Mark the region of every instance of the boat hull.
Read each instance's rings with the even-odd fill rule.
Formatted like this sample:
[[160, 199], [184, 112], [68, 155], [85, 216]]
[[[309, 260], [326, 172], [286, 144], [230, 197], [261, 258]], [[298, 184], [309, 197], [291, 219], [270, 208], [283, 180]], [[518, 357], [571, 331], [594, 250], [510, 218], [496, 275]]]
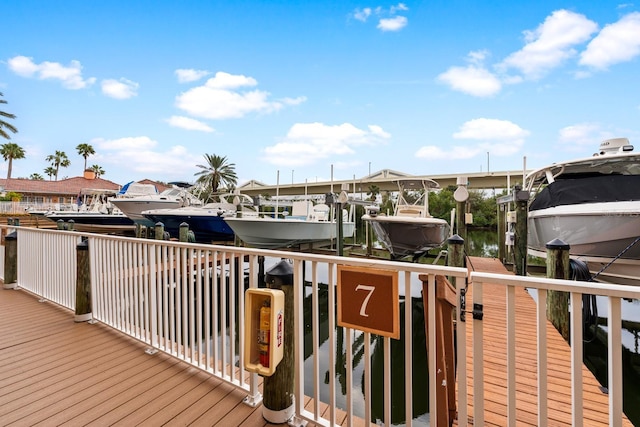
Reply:
[[370, 223], [378, 239], [388, 250], [392, 258], [401, 258], [407, 256], [413, 256], [420, 255], [431, 249], [439, 247], [445, 242], [449, 235], [450, 229], [448, 223], [444, 220], [436, 218], [418, 218], [378, 215], [374, 216], [366, 214], [361, 218]]
[[233, 231], [224, 220], [222, 216], [214, 215], [199, 215], [195, 212], [191, 214], [186, 213], [178, 215], [170, 213], [164, 213], [160, 211], [144, 211], [144, 216], [153, 224], [162, 223], [166, 232], [167, 232], [173, 237], [178, 237], [181, 223], [188, 224], [189, 230], [193, 231], [195, 237], [195, 241], [199, 243], [208, 243], [220, 241], [230, 241], [234, 239], [234, 235]]
[[111, 199], [111, 203], [113, 204], [135, 223], [148, 227], [153, 227], [156, 223], [142, 215], [143, 210], [144, 211], [160, 209], [166, 209], [179, 208], [182, 202], [179, 200], [160, 199], [152, 200], [140, 200], [123, 198], [119, 199]]
[[570, 256], [586, 261], [592, 274], [596, 274], [614, 259], [617, 260], [599, 274], [597, 279], [602, 281], [640, 285], [640, 241], [636, 242], [640, 234], [640, 204], [636, 202], [611, 202], [561, 206], [531, 211], [528, 218], [528, 246], [531, 254], [544, 257], [546, 253], [546, 244], [557, 238], [570, 245]]
[[[306, 243], [329, 241], [335, 239], [338, 231], [336, 222], [320, 221], [309, 221], [293, 219], [253, 218], [237, 217], [239, 218], [225, 218], [225, 220], [239, 238], [248, 246], [265, 249], [271, 249], [284, 248]], [[352, 237], [355, 231], [355, 222], [343, 222], [343, 238]]]
[[47, 219], [56, 223], [61, 220], [67, 224], [72, 220], [74, 224], [74, 229], [78, 231], [85, 232], [107, 233], [112, 232], [125, 232], [132, 231], [136, 228], [134, 222], [124, 214], [105, 214], [90, 212], [85, 213], [81, 212], [62, 212], [58, 213], [54, 212], [52, 213], [44, 214]]

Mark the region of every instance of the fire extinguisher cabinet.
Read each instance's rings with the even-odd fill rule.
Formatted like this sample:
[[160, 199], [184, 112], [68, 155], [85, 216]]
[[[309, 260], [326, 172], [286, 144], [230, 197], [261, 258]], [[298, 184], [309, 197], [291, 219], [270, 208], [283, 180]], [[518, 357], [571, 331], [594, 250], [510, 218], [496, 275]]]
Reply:
[[274, 373], [277, 366], [283, 357], [284, 343], [284, 291], [266, 288], [252, 288], [245, 291], [245, 321], [244, 362], [246, 370], [264, 376], [270, 376]]

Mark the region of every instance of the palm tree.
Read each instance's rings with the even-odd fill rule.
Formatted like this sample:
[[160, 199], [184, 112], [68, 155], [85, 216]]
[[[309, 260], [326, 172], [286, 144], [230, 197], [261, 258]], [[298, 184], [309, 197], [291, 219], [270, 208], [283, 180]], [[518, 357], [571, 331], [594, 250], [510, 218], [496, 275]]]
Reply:
[[49, 161], [55, 169], [56, 182], [58, 178], [59, 168], [62, 167], [68, 167], [71, 163], [67, 156], [65, 152], [56, 150], [54, 154], [46, 157], [46, 161]]
[[368, 190], [367, 195], [370, 196], [369, 199], [370, 201], [375, 202], [377, 199], [377, 197], [380, 193], [380, 188], [376, 185], [372, 185], [374, 184], [370, 185]]
[[76, 149], [79, 155], [81, 155], [84, 159], [84, 167], [83, 171], [87, 169], [87, 158], [91, 155], [95, 154], [95, 150], [94, 149], [91, 145], [84, 143], [83, 143], [76, 146]]
[[12, 163], [14, 159], [21, 159], [25, 158], [25, 152], [23, 148], [18, 145], [14, 143], [5, 143], [0, 146], [0, 153], [6, 162], [8, 160], [7, 179], [11, 179], [12, 167]]
[[49, 176], [50, 181], [52, 178], [52, 176], [56, 175], [56, 171], [55, 167], [51, 166], [48, 167], [44, 169], [44, 173], [48, 176]]
[[88, 169], [92, 171], [96, 174], [96, 178], [100, 177], [100, 176], [105, 174], [105, 171], [98, 165], [93, 165]]
[[[18, 132], [14, 126], [7, 122], [2, 119], [4, 118], [15, 119], [15, 115], [0, 110], [0, 137], [10, 140], [10, 135], [4, 130], [5, 128], [14, 133]], [[0, 104], [8, 104], [4, 99], [0, 99]], [[0, 92], [0, 97], [2, 97], [4, 93]]]
[[221, 186], [225, 186], [229, 188], [236, 185], [237, 181], [237, 176], [235, 172], [235, 163], [227, 163], [227, 159], [226, 156], [222, 156], [205, 154], [204, 157], [207, 161], [207, 165], [195, 165], [198, 167], [202, 169], [202, 170], [193, 175], [200, 176], [197, 180], [198, 183], [211, 188], [211, 193], [216, 193]]
[[38, 173], [32, 173], [29, 178], [29, 179], [34, 180], [44, 180], [43, 176]]

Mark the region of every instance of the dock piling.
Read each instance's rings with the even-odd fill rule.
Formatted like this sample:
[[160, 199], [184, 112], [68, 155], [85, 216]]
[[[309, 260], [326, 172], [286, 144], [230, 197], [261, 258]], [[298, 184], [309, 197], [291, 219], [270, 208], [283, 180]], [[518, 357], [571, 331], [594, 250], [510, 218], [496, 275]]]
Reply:
[[88, 239], [84, 238], [76, 247], [77, 253], [77, 264], [76, 295], [75, 313], [74, 322], [82, 322], [92, 320], [91, 294], [90, 263]]
[[275, 370], [273, 375], [264, 377], [263, 388], [263, 418], [273, 424], [285, 423], [294, 416], [295, 411], [293, 398], [294, 394], [294, 318], [293, 314], [294, 310], [293, 269], [288, 261], [282, 260], [266, 273], [265, 281], [268, 288], [279, 289], [284, 292], [284, 337], [283, 358]]
[[13, 231], [5, 236], [5, 248], [4, 271], [4, 280], [3, 289], [15, 289], [17, 278], [17, 232]]
[[[570, 245], [559, 239], [554, 239], [546, 244], [547, 254], [546, 261], [547, 277], [554, 279], [568, 279], [570, 271], [570, 260], [569, 255]], [[565, 340], [569, 341], [570, 336], [569, 313], [569, 294], [564, 292], [549, 290], [547, 298], [547, 317], [560, 333]]]

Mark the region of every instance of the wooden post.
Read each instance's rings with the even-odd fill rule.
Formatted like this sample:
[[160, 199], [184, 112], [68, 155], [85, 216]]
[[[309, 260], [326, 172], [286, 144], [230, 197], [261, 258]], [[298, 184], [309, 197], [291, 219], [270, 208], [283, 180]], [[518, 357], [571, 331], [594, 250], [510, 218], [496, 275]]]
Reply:
[[[551, 290], [549, 290], [547, 296], [547, 317], [561, 334], [568, 342], [570, 337], [569, 312], [569, 293]], [[547, 277], [554, 279], [569, 279], [570, 265], [569, 252], [570, 246], [566, 243], [559, 239], [554, 239], [546, 244], [547, 252], [546, 265]]]
[[[447, 240], [447, 247], [448, 255], [447, 253], [448, 266], [457, 267], [464, 267], [465, 264], [464, 241], [458, 234], [455, 234]], [[454, 277], [448, 278], [455, 287], [457, 285]]]
[[56, 221], [57, 229], [58, 230], [64, 230], [65, 228], [64, 220], [60, 219]]
[[502, 203], [498, 205], [497, 229], [498, 235], [498, 259], [504, 264], [506, 261], [506, 249], [505, 245], [506, 223], [506, 211], [507, 205]]
[[14, 218], [13, 225], [16, 226], [20, 226], [20, 219], [18, 218]]
[[186, 222], [182, 222], [179, 227], [179, 241], [182, 242], [188, 242], [189, 226]]
[[13, 231], [5, 236], [5, 248], [4, 271], [4, 280], [3, 289], [13, 289], [16, 287], [17, 275], [17, 232]]
[[[453, 319], [454, 309], [457, 305], [456, 298], [456, 291], [444, 276], [436, 275], [436, 299], [435, 303], [436, 317], [436, 382], [438, 386], [436, 395], [437, 413], [437, 419], [435, 423], [436, 427], [450, 427], [455, 419], [457, 414], [455, 392], [455, 345]], [[428, 275], [420, 274], [419, 278], [422, 282], [423, 286], [422, 290], [425, 322], [425, 334], [427, 338], [427, 355], [428, 353], [429, 332], [428, 291]]]
[[161, 222], [159, 222], [155, 224], [155, 239], [158, 240], [164, 240], [164, 224]]
[[135, 234], [136, 238], [141, 238], [142, 236], [142, 225], [138, 223], [136, 223], [135, 226]]
[[294, 387], [294, 315], [293, 269], [288, 261], [282, 260], [266, 273], [266, 283], [268, 288], [279, 289], [284, 292], [284, 340], [283, 357], [272, 376], [264, 377], [263, 388], [263, 417], [270, 423], [278, 424], [286, 422], [294, 416], [294, 403], [293, 399]]
[[515, 186], [516, 222], [515, 236], [514, 253], [514, 266], [516, 275], [527, 276], [527, 237], [528, 205], [529, 195], [527, 191], [522, 191], [520, 186]]
[[84, 238], [77, 246], [77, 274], [76, 287], [75, 322], [82, 322], [92, 320], [91, 293], [90, 260], [88, 240]]
[[75, 221], [71, 219], [68, 222], [67, 230], [72, 231], [74, 231], [75, 227]]

